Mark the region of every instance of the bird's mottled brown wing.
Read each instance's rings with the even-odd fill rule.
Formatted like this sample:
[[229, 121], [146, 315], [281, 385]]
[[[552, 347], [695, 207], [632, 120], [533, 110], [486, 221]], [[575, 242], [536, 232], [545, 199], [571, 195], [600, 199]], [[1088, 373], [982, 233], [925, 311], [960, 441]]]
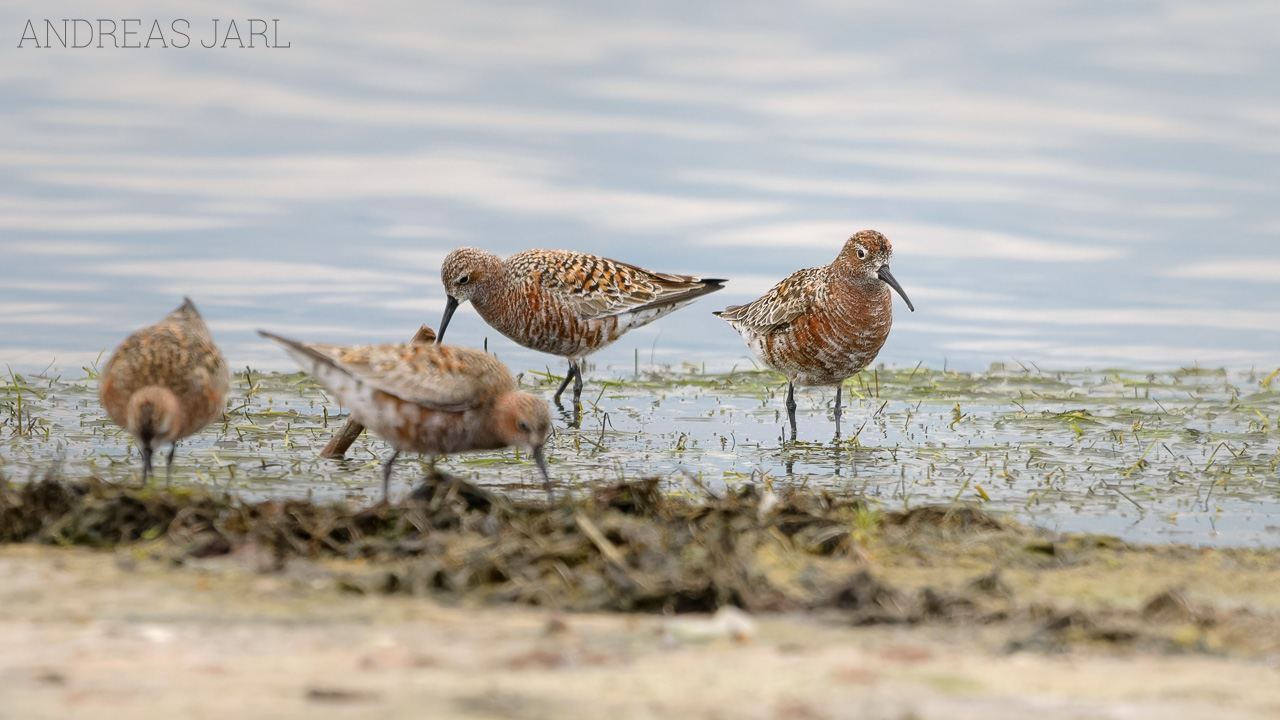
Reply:
[[215, 344], [207, 326], [189, 298], [184, 298], [184, 304], [162, 321], [161, 326], [168, 324], [182, 340], [186, 351], [184, 357], [198, 386], [215, 394], [215, 403], [220, 404], [230, 388], [230, 376], [228, 366], [222, 354]]
[[212, 340], [207, 328], [197, 315], [194, 320], [175, 320], [172, 314], [159, 323], [133, 333], [114, 352], [103, 372], [104, 377], [110, 378], [114, 386], [127, 394], [149, 385], [166, 387], [181, 396], [187, 392], [213, 392], [218, 400], [229, 391], [229, 370], [223, 356]]
[[568, 251], [532, 250], [512, 255], [505, 263], [521, 271], [515, 274], [553, 294], [584, 318], [600, 318], [685, 302], [722, 288], [724, 280], [655, 272], [599, 256]]
[[734, 325], [748, 327], [763, 333], [786, 324], [814, 306], [821, 305], [826, 294], [827, 267], [802, 269], [785, 278], [761, 297], [744, 305], [732, 306], [717, 314]]
[[405, 400], [436, 410], [459, 411], [477, 407], [514, 388], [514, 381], [507, 367], [494, 357], [478, 350], [453, 346], [428, 344], [400, 344], [365, 346], [335, 346], [297, 342], [259, 331], [265, 336], [281, 345], [297, 357], [301, 355], [326, 363], [377, 389]]
[[117, 424], [128, 427], [128, 406], [133, 394], [149, 386], [162, 387], [174, 394], [182, 411], [178, 416], [170, 417], [166, 432], [170, 438], [181, 438], [196, 432], [222, 414], [230, 384], [229, 369], [221, 353], [215, 345], [207, 327], [189, 299], [157, 324], [132, 333], [115, 351], [102, 373], [99, 389], [100, 401]]

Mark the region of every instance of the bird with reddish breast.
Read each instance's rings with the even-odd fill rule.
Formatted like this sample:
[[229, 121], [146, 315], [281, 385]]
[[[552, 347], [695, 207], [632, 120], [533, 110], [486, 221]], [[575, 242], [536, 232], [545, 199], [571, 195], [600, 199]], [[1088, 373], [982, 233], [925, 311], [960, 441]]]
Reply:
[[561, 250], [527, 250], [503, 260], [494, 254], [474, 248], [459, 248], [450, 253], [442, 263], [441, 276], [448, 298], [436, 341], [443, 339], [449, 322], [459, 304], [469, 301], [489, 326], [524, 347], [569, 359], [569, 370], [553, 397], [556, 404], [571, 380], [574, 384], [574, 408], [578, 408], [583, 385], [582, 370], [584, 358], [615, 341], [628, 331], [648, 324], [702, 296], [722, 289], [725, 280], [655, 272], [595, 255]]
[[786, 406], [793, 440], [796, 434], [795, 386], [836, 386], [835, 419], [837, 436], [840, 430], [842, 383], [872, 362], [889, 335], [893, 320], [891, 288], [897, 291], [912, 312], [914, 307], [889, 269], [893, 250], [887, 237], [873, 230], [862, 230], [848, 239], [836, 259], [827, 266], [797, 270], [762, 296], [746, 305], [732, 306], [714, 314], [729, 322], [744, 338], [750, 350], [762, 363], [788, 377]]
[[230, 384], [228, 367], [201, 316], [189, 298], [184, 298], [184, 303], [158, 323], [133, 333], [116, 349], [102, 372], [99, 387], [100, 402], [114, 422], [129, 432], [143, 457], [142, 477], [144, 484], [152, 473], [152, 455], [165, 445], [171, 445], [166, 467], [167, 474], [171, 468], [178, 441], [196, 433], [222, 414]]
[[337, 346], [300, 342], [259, 330], [260, 334], [284, 348], [302, 369], [331, 391], [358, 421], [383, 438], [393, 448], [383, 467], [383, 501], [387, 499], [393, 464], [402, 452], [416, 452], [428, 455], [433, 463], [439, 455], [517, 447], [530, 451], [542, 475], [544, 488], [550, 497], [552, 488], [543, 449], [553, 429], [548, 403], [528, 393], [517, 391], [510, 371], [498, 359], [477, 349], [419, 343], [365, 346]]

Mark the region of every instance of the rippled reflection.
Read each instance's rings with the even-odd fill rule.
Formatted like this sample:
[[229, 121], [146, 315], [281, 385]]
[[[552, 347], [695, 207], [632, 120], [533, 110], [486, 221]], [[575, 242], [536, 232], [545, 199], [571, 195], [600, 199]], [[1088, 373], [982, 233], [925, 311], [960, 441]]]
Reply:
[[[1162, 368], [1199, 362], [1242, 367], [1280, 363], [1280, 214], [1275, 203], [1280, 107], [1271, 72], [1280, 56], [1280, 7], [1259, 3], [1052, 6], [1009, 1], [962, 7], [946, 3], [846, 7], [828, 3], [782, 6], [646, 4], [607, 8], [584, 4], [427, 3], [375, 10], [344, 4], [293, 3], [272, 8], [289, 50], [11, 50], [0, 79], [0, 362], [20, 368], [79, 367], [189, 294], [196, 299], [234, 365], [287, 369], [287, 363], [251, 332], [261, 325], [339, 342], [402, 338], [440, 312], [439, 257], [463, 243], [506, 254], [534, 246], [596, 251], [649, 267], [733, 278], [724, 292], [629, 336], [597, 357], [601, 366], [705, 360], [714, 369], [750, 363], [737, 337], [708, 311], [753, 297], [795, 268], [827, 263], [853, 230], [877, 227], [895, 243], [894, 272], [921, 307], [900, 317], [880, 359], [891, 364], [979, 368], [999, 359], [1065, 367], [1105, 364]], [[517, 348], [465, 314], [451, 328], [452, 341], [489, 346], [517, 367], [541, 368], [557, 362]], [[195, 24], [253, 9], [205, 2], [180, 8]], [[0, 27], [43, 20], [39, 6], [5, 6]], [[130, 17], [175, 18], [170, 3], [133, 2]]]

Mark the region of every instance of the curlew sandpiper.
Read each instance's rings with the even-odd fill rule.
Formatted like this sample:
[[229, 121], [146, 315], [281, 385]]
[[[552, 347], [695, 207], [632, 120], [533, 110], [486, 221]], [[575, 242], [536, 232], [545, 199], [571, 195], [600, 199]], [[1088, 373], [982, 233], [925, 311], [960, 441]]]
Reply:
[[100, 401], [110, 417], [131, 434], [143, 457], [143, 483], [152, 474], [152, 454], [164, 445], [171, 445], [166, 468], [171, 469], [178, 440], [196, 433], [222, 414], [230, 383], [228, 366], [190, 298], [184, 298], [184, 303], [158, 323], [133, 333], [115, 351], [102, 372], [99, 387]]
[[484, 320], [494, 329], [522, 346], [569, 359], [569, 370], [554, 396], [556, 404], [570, 381], [574, 380], [574, 407], [579, 407], [582, 387], [582, 365], [585, 357], [612, 343], [629, 330], [645, 325], [702, 296], [722, 288], [725, 280], [654, 272], [602, 257], [579, 252], [550, 250], [528, 250], [504, 259], [475, 248], [457, 248], [442, 263], [441, 276], [448, 298], [437, 339], [443, 338], [451, 317], [460, 303], [470, 301]]
[[878, 231], [862, 230], [848, 239], [836, 259], [827, 266], [798, 270], [773, 287], [765, 295], [745, 305], [732, 306], [714, 314], [726, 320], [742, 335], [753, 354], [764, 364], [784, 374], [788, 380], [787, 410], [793, 439], [796, 433], [794, 386], [836, 386], [835, 417], [837, 436], [840, 428], [842, 381], [864, 369], [875, 357], [887, 339], [892, 323], [892, 288], [902, 296], [911, 312], [915, 309], [888, 267], [893, 253], [888, 239]]
[[304, 370], [336, 395], [358, 421], [382, 437], [394, 450], [385, 462], [383, 472], [383, 501], [387, 498], [392, 467], [400, 452], [426, 453], [433, 462], [438, 455], [497, 449], [512, 446], [530, 450], [541, 472], [548, 496], [552, 491], [543, 449], [553, 427], [547, 402], [527, 393], [517, 391], [508, 367], [489, 354], [469, 348], [418, 343], [365, 346], [334, 346], [293, 341], [264, 331], [258, 333], [283, 347]]

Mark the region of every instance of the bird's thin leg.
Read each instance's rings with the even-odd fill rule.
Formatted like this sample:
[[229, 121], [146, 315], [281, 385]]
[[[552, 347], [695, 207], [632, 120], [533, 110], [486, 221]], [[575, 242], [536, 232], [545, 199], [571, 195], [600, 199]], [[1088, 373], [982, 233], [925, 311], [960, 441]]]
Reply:
[[142, 484], [145, 488], [148, 482], [148, 479], [152, 473], [152, 460], [153, 450], [148, 446], [144, 446], [140, 448], [143, 461]]
[[576, 429], [580, 428], [581, 414], [579, 408], [575, 407], [572, 412], [564, 408], [562, 404], [557, 403], [556, 406], [559, 412], [561, 418], [566, 424], [570, 428]]
[[788, 411], [788, 415], [791, 429], [792, 441], [795, 441], [797, 432], [796, 415], [795, 416], [797, 405], [794, 396], [794, 382], [788, 382], [788, 392], [785, 405]]
[[577, 367], [571, 360], [569, 370], [557, 390], [552, 400], [559, 406], [562, 394], [576, 374], [578, 370]]
[[384, 461], [383, 476], [383, 495], [382, 500], [384, 503], [388, 501], [389, 493], [389, 486], [393, 465], [401, 451], [396, 450]]
[[835, 409], [834, 413], [835, 419], [835, 434], [838, 439], [840, 435], [840, 424], [842, 413], [841, 403], [842, 397], [842, 390], [843, 382], [837, 388], [835, 403]]
[[177, 446], [177, 440], [172, 445], [167, 457], [166, 468], [166, 487], [170, 487], [171, 477], [171, 470], [175, 455]]
[[583, 376], [581, 364], [571, 362], [574, 368], [575, 381], [574, 384], [574, 403], [575, 409], [580, 409], [581, 406], [580, 401], [583, 384]]

